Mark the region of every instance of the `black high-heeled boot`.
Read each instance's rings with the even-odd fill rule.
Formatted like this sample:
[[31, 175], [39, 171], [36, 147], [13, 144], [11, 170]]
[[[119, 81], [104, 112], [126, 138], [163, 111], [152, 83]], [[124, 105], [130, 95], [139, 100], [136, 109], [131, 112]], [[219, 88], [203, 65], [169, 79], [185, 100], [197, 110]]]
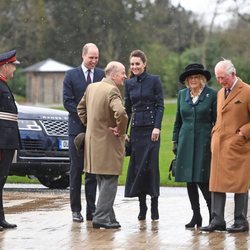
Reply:
[[151, 219], [153, 220], [157, 220], [159, 219], [158, 204], [158, 197], [152, 197], [151, 200]]
[[147, 209], [146, 200], [146, 195], [140, 195], [139, 198], [139, 204], [140, 212], [139, 210], [138, 220], [145, 220], [146, 218]]
[[190, 222], [187, 224], [185, 226], [186, 229], [190, 229], [195, 227], [196, 225], [197, 227], [197, 228], [202, 226], [202, 218], [200, 212], [199, 195], [198, 191], [198, 187], [197, 183], [187, 183], [187, 187], [188, 195], [191, 205], [191, 207], [193, 211], [193, 216]]
[[209, 184], [207, 183], [200, 183], [199, 186], [202, 192], [203, 196], [206, 201], [207, 207], [208, 207], [209, 217], [209, 225], [212, 220], [211, 204], [212, 203], [211, 200], [211, 192], [209, 190]]
[[197, 228], [202, 226], [202, 217], [200, 213], [200, 211], [194, 211], [193, 216], [190, 222], [187, 224], [185, 226], [186, 229], [190, 229], [195, 227], [196, 225], [197, 227]]

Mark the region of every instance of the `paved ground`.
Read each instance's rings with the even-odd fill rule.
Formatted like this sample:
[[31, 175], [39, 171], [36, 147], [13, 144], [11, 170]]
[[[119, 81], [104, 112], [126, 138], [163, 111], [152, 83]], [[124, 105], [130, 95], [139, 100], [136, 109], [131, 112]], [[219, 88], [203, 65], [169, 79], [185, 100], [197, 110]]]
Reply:
[[[72, 223], [71, 214], [69, 207], [69, 191], [55, 191], [46, 189], [39, 185], [12, 185], [8, 184], [5, 189], [4, 196], [6, 211], [6, 218], [9, 222], [18, 224], [18, 228], [0, 232], [0, 249], [6, 250], [25, 249], [58, 249], [62, 250], [77, 249], [171, 249], [250, 249], [250, 242], [249, 233], [230, 234], [225, 232], [204, 233], [197, 230], [185, 230], [184, 225], [191, 219], [191, 211], [185, 188], [161, 188], [161, 196], [159, 200], [160, 220], [156, 222], [152, 222], [148, 213], [146, 222], [140, 222], [137, 220], [138, 210], [138, 203], [137, 199], [128, 199], [123, 197], [123, 187], [119, 187], [115, 205], [115, 209], [117, 218], [122, 226], [121, 229], [108, 230], [104, 229], [93, 229], [90, 222], [78, 223]], [[233, 215], [233, 198], [230, 194], [227, 198], [226, 211], [226, 219], [229, 225], [232, 223]], [[208, 225], [208, 214], [204, 200], [202, 198], [201, 207], [203, 218], [203, 225]], [[85, 201], [83, 198], [83, 205], [85, 209]]]

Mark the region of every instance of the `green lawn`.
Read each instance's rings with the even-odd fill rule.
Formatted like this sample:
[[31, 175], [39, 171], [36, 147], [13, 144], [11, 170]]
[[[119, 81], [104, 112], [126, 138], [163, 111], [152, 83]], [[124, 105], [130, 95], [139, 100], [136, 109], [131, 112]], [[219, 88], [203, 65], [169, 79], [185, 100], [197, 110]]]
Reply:
[[[161, 136], [160, 159], [160, 165], [161, 185], [164, 186], [180, 186], [180, 183], [175, 184], [173, 180], [168, 180], [168, 170], [170, 163], [174, 156], [172, 152], [172, 133], [176, 110], [176, 103], [167, 103], [165, 106], [164, 115], [162, 125]], [[9, 176], [8, 178], [8, 182], [15, 183], [40, 183], [35, 179], [30, 179], [27, 177]], [[121, 177], [120, 175], [119, 182], [119, 184], [122, 185], [125, 183], [127, 170], [129, 159], [129, 157], [126, 157], [124, 161], [123, 173]]]

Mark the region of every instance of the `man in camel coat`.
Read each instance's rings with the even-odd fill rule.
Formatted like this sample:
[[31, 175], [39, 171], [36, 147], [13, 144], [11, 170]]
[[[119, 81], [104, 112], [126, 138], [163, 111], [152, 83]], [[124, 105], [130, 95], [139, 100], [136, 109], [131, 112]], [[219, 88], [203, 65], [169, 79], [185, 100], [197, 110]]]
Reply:
[[[248, 200], [248, 194], [250, 175], [250, 86], [236, 76], [236, 69], [230, 60], [222, 60], [215, 67], [215, 74], [217, 81], [224, 87], [218, 92], [217, 111], [217, 120], [212, 132], [211, 148], [212, 152], [210, 180], [210, 190], [212, 193], [212, 220], [209, 226], [201, 228], [201, 230], [211, 232], [217, 230], [222, 231], [226, 230], [231, 233], [242, 232], [249, 231], [249, 225], [247, 220]], [[234, 193], [235, 208], [234, 215], [234, 224], [230, 227], [226, 229], [226, 223], [224, 217], [224, 213], [226, 198], [226, 192]]]
[[126, 77], [125, 68], [120, 62], [110, 62], [105, 69], [105, 78], [100, 82], [94, 83], [88, 86], [84, 95], [77, 108], [78, 114], [82, 122], [87, 128], [85, 137], [84, 154], [84, 171], [88, 173], [96, 174], [97, 182], [99, 189], [99, 197], [93, 219], [93, 228], [119, 228], [120, 224], [116, 220], [115, 214], [113, 208], [115, 198], [118, 184], [118, 177], [122, 172], [122, 166], [125, 153], [125, 137], [128, 119], [125, 109], [122, 103], [122, 99], [120, 91], [118, 87], [122, 85]]

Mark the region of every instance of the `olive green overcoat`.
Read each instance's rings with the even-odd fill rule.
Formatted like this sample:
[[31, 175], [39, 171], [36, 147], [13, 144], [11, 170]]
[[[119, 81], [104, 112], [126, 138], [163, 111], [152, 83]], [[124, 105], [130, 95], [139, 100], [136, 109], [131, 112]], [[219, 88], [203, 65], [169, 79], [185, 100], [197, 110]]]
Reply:
[[211, 131], [216, 119], [216, 104], [217, 96], [216, 91], [209, 87], [205, 86], [199, 97], [198, 101], [194, 105], [190, 96], [190, 92], [188, 88], [179, 91], [176, 118], [174, 125], [173, 140], [177, 142], [177, 157], [175, 179], [176, 182], [209, 182], [211, 153], [210, 149]]

